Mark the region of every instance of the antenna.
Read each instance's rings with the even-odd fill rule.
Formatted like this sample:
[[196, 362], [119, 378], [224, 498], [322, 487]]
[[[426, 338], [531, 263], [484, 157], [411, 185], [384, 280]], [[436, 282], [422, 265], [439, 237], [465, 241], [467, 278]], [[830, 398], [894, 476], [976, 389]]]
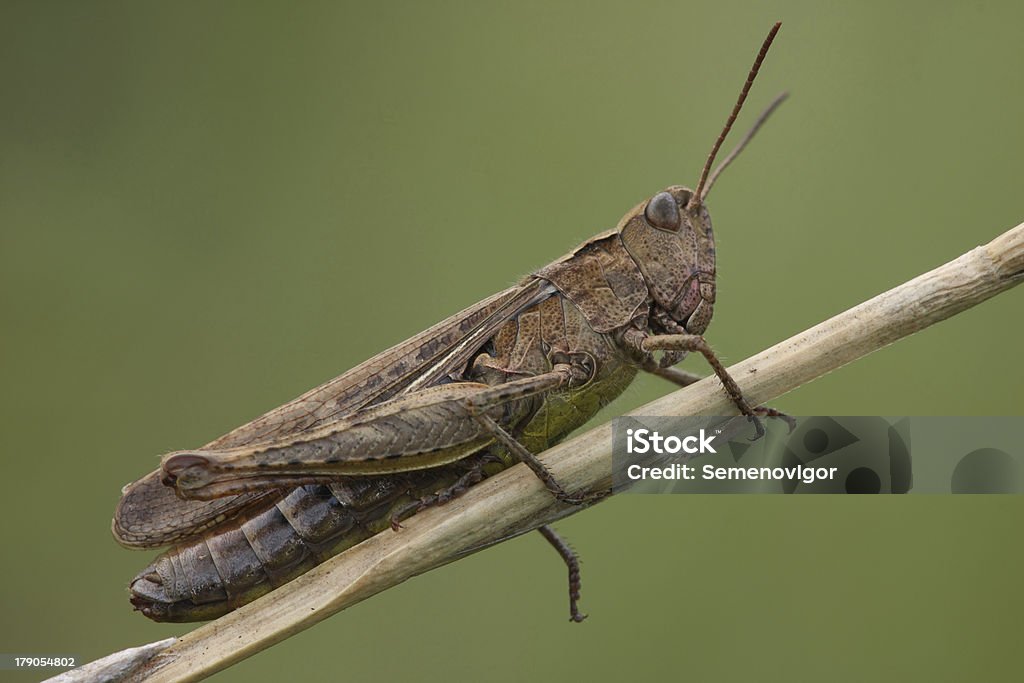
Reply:
[[715, 169], [711, 174], [700, 197], [701, 203], [705, 200], [715, 182], [720, 175], [742, 151], [777, 107], [788, 98], [789, 92], [781, 92], [759, 116], [745, 136], [730, 153]]
[[700, 205], [705, 194], [704, 188], [716, 156], [719, 150], [737, 117], [757, 75], [766, 54], [781, 26], [781, 22], [777, 22], [772, 28], [763, 43], [750, 71], [736, 103], [721, 133], [714, 144], [702, 171], [699, 182], [686, 207], [688, 211], [693, 211]]

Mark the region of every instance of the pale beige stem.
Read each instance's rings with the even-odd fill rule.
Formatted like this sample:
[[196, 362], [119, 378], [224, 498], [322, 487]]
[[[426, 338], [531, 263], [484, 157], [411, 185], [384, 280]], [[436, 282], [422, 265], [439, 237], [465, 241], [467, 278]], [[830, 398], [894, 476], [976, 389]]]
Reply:
[[44, 683], [92, 683], [124, 680], [129, 675], [138, 670], [155, 655], [176, 642], [174, 637], [140, 646], [126, 649], [115, 653], [47, 679]]
[[[419, 574], [573, 512], [557, 502], [530, 470], [521, 464], [487, 480], [449, 504], [427, 510], [408, 521], [399, 533], [386, 531], [337, 556], [281, 588], [236, 611], [187, 634], [143, 666], [131, 680], [190, 681], [202, 679], [264, 649], [360, 601]], [[1024, 280], [1024, 223], [987, 244], [807, 330], [728, 369], [752, 403], [761, 404], [886, 345], [973, 306]], [[552, 473], [571, 492], [607, 486], [611, 471], [612, 429], [607, 423], [549, 450], [540, 456]], [[735, 414], [735, 407], [714, 378], [708, 378], [637, 409], [635, 415]]]

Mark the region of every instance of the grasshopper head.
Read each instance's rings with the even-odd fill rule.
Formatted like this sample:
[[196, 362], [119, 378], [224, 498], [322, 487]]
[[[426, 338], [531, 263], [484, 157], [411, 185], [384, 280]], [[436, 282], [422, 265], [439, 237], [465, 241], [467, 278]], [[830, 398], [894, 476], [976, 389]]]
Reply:
[[654, 303], [691, 334], [702, 334], [711, 320], [715, 298], [715, 248], [710, 216], [703, 202], [693, 200], [693, 190], [680, 186], [671, 186], [634, 208], [620, 223], [620, 233], [623, 244], [643, 275]]

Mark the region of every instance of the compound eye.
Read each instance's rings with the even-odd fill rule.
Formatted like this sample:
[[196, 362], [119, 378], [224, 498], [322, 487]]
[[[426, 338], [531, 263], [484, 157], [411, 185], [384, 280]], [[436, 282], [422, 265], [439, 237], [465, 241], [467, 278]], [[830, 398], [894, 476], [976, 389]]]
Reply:
[[680, 228], [681, 220], [679, 208], [673, 196], [667, 192], [660, 192], [649, 201], [645, 211], [645, 216], [648, 222], [653, 226], [660, 229], [675, 232]]

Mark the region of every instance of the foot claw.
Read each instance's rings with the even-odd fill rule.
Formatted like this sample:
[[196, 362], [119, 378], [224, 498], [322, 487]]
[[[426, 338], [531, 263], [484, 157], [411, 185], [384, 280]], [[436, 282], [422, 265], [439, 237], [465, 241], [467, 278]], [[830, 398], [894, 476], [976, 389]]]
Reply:
[[772, 408], [765, 406], [760, 406], [754, 409], [754, 413], [762, 417], [779, 419], [784, 421], [788, 426], [788, 433], [791, 434], [796, 429], [797, 423], [796, 419], [787, 414]]
[[754, 424], [756, 431], [756, 435], [747, 439], [750, 441], [757, 441], [765, 435], [765, 429], [760, 419], [754, 414], [747, 415], [748, 420]]

